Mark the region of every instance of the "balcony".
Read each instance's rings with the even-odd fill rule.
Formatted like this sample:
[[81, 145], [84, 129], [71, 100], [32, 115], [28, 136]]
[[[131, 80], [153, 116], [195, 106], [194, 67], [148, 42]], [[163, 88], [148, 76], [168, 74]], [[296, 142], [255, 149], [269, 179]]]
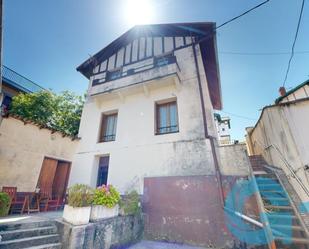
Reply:
[[123, 94], [127, 94], [141, 90], [146, 93], [153, 88], [165, 85], [174, 84], [178, 89], [181, 85], [180, 74], [180, 70], [175, 56], [167, 55], [169, 56], [152, 57], [136, 63], [124, 66], [124, 67], [111, 71], [97, 74], [92, 79], [92, 86], [90, 90], [90, 96], [98, 97], [109, 96], [111, 97], [116, 96], [120, 96]]
[[3, 66], [2, 69], [3, 82], [15, 88], [20, 91], [28, 93], [32, 92], [36, 92], [44, 90], [46, 90], [32, 81], [14, 71], [5, 66]]

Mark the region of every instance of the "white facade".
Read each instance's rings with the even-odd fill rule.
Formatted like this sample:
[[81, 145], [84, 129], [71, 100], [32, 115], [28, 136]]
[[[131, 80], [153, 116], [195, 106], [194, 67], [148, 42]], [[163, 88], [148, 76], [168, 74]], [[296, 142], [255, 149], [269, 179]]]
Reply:
[[280, 98], [277, 105], [265, 107], [258, 122], [254, 128], [248, 128], [247, 143], [250, 154], [262, 154], [269, 164], [274, 165], [283, 169], [302, 201], [309, 202], [309, 196], [299, 182], [292, 176], [291, 170], [293, 170], [301, 182], [309, 192], [309, 176], [308, 172], [309, 158], [309, 134], [308, 130], [309, 124], [309, 100], [307, 99], [306, 92], [308, 89], [308, 84], [303, 86]]
[[[72, 165], [70, 180], [69, 184], [82, 183], [95, 187], [97, 182], [99, 160], [101, 156], [109, 155], [108, 184], [112, 184], [123, 193], [134, 188], [142, 194], [144, 177], [157, 176], [209, 175], [215, 175], [215, 168], [213, 156], [209, 139], [205, 139], [203, 116], [197, 75], [191, 37], [185, 39], [181, 38], [163, 37], [163, 50], [160, 36], [151, 40], [147, 37], [139, 40], [145, 45], [137, 46], [132, 43], [117, 52], [117, 58], [111, 57], [115, 65], [121, 67], [122, 76], [113, 80], [106, 80], [107, 72], [103, 72], [111, 63], [104, 61], [94, 68], [95, 75], [90, 78], [87, 101], [84, 106], [79, 134], [81, 140]], [[167, 134], [156, 135], [156, 103], [171, 100], [176, 100], [178, 113], [179, 132]], [[208, 89], [207, 81], [199, 46], [196, 46], [196, 50], [207, 122], [208, 133], [212, 136], [217, 136], [213, 115], [213, 108]], [[105, 142], [99, 142], [102, 113], [118, 112], [118, 116], [115, 141]], [[153, 51], [154, 55], [166, 54], [168, 50], [172, 50], [177, 62], [173, 62], [157, 67], [153, 66], [155, 57], [147, 59], [143, 58]], [[137, 62], [122, 66], [129, 56], [135, 60], [141, 58]], [[146, 46], [145, 52], [137, 52], [138, 47]], [[135, 69], [135, 74], [129, 74], [128, 69]], [[133, 47], [132, 54], [127, 47]], [[149, 47], [153, 43], [153, 48]]]

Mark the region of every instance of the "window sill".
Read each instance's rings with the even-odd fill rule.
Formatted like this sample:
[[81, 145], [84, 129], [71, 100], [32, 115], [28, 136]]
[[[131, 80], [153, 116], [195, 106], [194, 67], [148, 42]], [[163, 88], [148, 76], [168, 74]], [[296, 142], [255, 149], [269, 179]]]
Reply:
[[165, 135], [170, 134], [179, 133], [179, 130], [170, 132], [160, 133], [155, 133], [155, 135]]
[[98, 144], [111, 142], [115, 142], [117, 140], [109, 140], [107, 141], [99, 141], [97, 142]]

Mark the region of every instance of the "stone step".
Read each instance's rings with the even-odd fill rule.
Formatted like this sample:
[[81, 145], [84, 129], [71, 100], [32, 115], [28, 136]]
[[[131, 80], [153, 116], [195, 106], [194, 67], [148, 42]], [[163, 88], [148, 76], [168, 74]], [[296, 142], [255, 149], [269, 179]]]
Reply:
[[9, 231], [21, 229], [26, 229], [50, 226], [54, 225], [54, 223], [55, 222], [46, 220], [47, 221], [41, 221], [27, 222], [11, 223], [1, 224], [0, 227], [0, 231]]
[[259, 190], [263, 191], [266, 190], [271, 190], [284, 191], [281, 185], [279, 184], [264, 184], [264, 183], [262, 184], [258, 183], [258, 186]]
[[30, 228], [13, 230], [5, 231], [0, 231], [0, 235], [2, 236], [2, 241], [5, 241], [15, 239], [19, 239], [23, 238], [30, 237], [45, 235], [56, 234], [57, 232], [57, 228], [54, 226], [45, 226], [47, 227], [42, 227]]
[[38, 246], [29, 247], [23, 249], [61, 249], [61, 243], [55, 243], [51, 244], [47, 244]]
[[11, 249], [19, 249], [36, 246], [42, 246], [48, 244], [59, 243], [60, 239], [58, 234], [54, 234], [50, 235], [47, 235], [30, 237], [5, 241], [0, 242], [0, 248]]

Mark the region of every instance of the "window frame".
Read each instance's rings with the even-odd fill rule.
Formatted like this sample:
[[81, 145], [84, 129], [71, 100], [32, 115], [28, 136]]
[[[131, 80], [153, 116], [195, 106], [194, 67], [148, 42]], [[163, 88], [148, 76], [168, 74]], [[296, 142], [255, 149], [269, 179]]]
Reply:
[[[100, 143], [111, 142], [116, 141], [117, 128], [118, 118], [118, 111], [112, 111], [110, 112], [106, 112], [101, 114], [100, 125], [99, 133], [98, 138], [98, 143]], [[112, 116], [116, 116], [116, 122], [114, 122], [114, 126], [115, 126], [113, 130], [115, 130], [115, 134], [109, 135], [105, 135], [107, 127], [107, 118]], [[113, 136], [113, 138], [111, 139], [105, 139], [103, 138], [107, 137], [109, 136]]]
[[[177, 99], [173, 98], [174, 99], [163, 100], [165, 101], [159, 101], [155, 103], [155, 135], [163, 135], [167, 134], [178, 133], [179, 131], [179, 119], [178, 110]], [[160, 126], [160, 118], [159, 111], [160, 107], [165, 106], [169, 106], [173, 104], [175, 104], [176, 110], [176, 114], [177, 130], [174, 131], [160, 132], [160, 129], [165, 128], [171, 128], [171, 126], [161, 127]], [[170, 111], [167, 116], [169, 116], [169, 119], [168, 117], [167, 121], [169, 124], [171, 119]]]

